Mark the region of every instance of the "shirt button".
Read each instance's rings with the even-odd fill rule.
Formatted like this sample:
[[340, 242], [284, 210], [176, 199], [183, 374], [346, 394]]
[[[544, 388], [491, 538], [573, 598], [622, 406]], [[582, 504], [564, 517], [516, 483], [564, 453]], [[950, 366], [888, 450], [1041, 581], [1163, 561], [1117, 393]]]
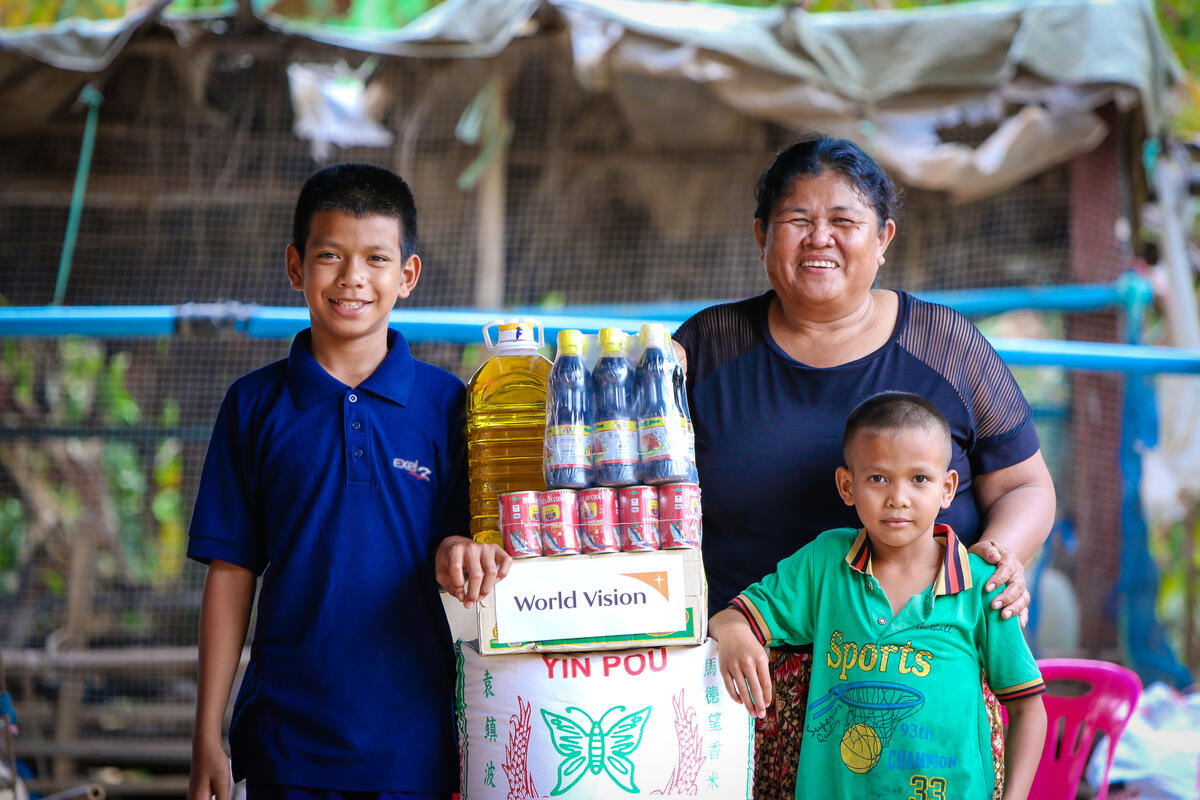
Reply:
[[882, 625], [886, 624], [886, 622], [885, 618], [881, 616], [877, 620], [878, 624]]
[[354, 403], [356, 403], [358, 399], [357, 395], [352, 393], [348, 397], [349, 402]]
[[351, 423], [351, 425], [352, 429], [357, 430], [361, 429], [361, 424], [360, 422], [356, 420]]
[[866, 587], [868, 591], [873, 591], [874, 586], [873, 582], [867, 580]]
[[355, 458], [361, 458], [363, 455], [363, 450], [360, 448], [354, 450], [353, 454]]

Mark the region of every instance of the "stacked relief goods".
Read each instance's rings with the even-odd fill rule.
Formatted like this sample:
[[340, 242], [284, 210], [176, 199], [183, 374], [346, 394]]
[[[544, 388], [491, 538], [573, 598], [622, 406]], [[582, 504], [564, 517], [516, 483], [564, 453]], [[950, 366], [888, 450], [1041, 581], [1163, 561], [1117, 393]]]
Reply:
[[[612, 327], [591, 338], [578, 331], [560, 331], [556, 359], [536, 367], [545, 377], [538, 462], [540, 485], [476, 488], [477, 474], [494, 478], [495, 472], [473, 461], [480, 447], [470, 440], [473, 517], [480, 514], [474, 500], [494, 490], [494, 517], [505, 547], [515, 560], [509, 576], [478, 606], [479, 643], [458, 642], [458, 713], [463, 799], [486, 798], [673, 796], [723, 798], [748, 797], [752, 731], [750, 718], [725, 692], [717, 670], [715, 643], [706, 640], [707, 591], [701, 558], [700, 498], [682, 371], [663, 325], [645, 325], [635, 343], [637, 367], [632, 364], [624, 333]], [[470, 402], [475, 404], [477, 378], [490, 371], [488, 362], [471, 381]], [[519, 469], [510, 463], [510, 473], [528, 475], [529, 460]]]

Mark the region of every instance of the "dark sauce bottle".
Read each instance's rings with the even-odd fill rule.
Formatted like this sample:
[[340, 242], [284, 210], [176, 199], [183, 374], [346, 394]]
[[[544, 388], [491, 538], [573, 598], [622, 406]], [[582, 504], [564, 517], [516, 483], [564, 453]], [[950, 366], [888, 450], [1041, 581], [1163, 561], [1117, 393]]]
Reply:
[[546, 404], [546, 420], [543, 467], [547, 488], [579, 489], [588, 487], [592, 480], [590, 416], [590, 377], [583, 358], [584, 335], [578, 330], [563, 330], [558, 333], [558, 352], [550, 371]]
[[592, 392], [595, 423], [592, 428], [592, 449], [596, 485], [619, 487], [638, 484], [640, 465], [638, 451], [637, 415], [634, 403], [635, 372], [626, 352], [626, 334], [618, 328], [603, 328], [599, 333], [601, 356], [592, 370]]

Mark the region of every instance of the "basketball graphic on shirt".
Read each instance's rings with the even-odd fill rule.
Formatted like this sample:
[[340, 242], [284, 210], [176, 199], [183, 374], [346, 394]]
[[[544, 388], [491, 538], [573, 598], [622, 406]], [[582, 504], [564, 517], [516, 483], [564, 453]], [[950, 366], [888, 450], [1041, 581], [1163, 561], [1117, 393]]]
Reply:
[[846, 767], [859, 774], [868, 772], [877, 764], [883, 747], [889, 743], [899, 722], [917, 712], [924, 705], [924, 695], [917, 690], [900, 684], [875, 681], [863, 681], [833, 686], [827, 693], [809, 705], [808, 713], [809, 725], [807, 730], [820, 742], [833, 741], [840, 734], [840, 756]]
[[874, 767], [879, 758], [882, 747], [879, 735], [874, 728], [862, 723], [857, 723], [847, 728], [842, 738], [840, 748], [842, 760], [849, 769], [860, 774], [865, 773]]

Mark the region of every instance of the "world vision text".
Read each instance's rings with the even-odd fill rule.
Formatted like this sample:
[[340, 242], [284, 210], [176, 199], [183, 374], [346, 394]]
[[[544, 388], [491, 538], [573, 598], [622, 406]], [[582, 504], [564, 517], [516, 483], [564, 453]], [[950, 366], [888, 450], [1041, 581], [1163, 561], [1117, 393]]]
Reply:
[[647, 605], [647, 596], [643, 591], [625, 592], [614, 590], [597, 590], [592, 592], [573, 590], [566, 593], [560, 591], [555, 594], [542, 596], [538, 595], [513, 596], [515, 603], [519, 611], [544, 611], [560, 609], [574, 609], [580, 607], [579, 598], [581, 596], [586, 607], [605, 607], [643, 605]]

